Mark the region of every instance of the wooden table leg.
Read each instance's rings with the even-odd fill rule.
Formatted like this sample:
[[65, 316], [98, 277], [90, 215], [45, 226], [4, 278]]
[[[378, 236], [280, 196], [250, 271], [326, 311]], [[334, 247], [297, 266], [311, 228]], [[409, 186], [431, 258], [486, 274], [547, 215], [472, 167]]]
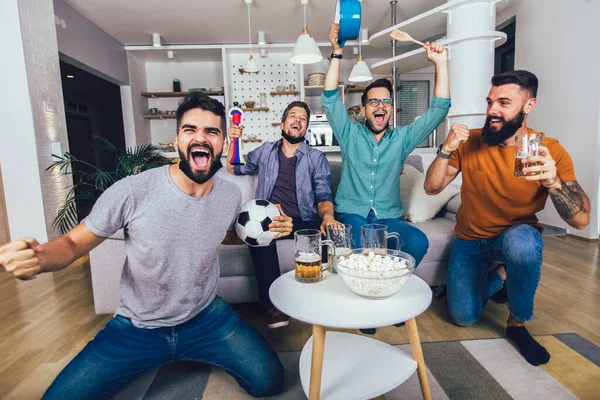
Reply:
[[325, 327], [317, 325], [313, 325], [313, 337], [312, 352], [309, 391], [309, 400], [319, 400], [320, 398], [321, 383], [323, 363], [325, 340], [326, 330], [325, 332]]
[[427, 371], [424, 359], [415, 318], [413, 318], [406, 321], [410, 343], [411, 345], [413, 356], [417, 363], [417, 371], [422, 391], [423, 399], [428, 400], [432, 399], [430, 386], [428, 380]]

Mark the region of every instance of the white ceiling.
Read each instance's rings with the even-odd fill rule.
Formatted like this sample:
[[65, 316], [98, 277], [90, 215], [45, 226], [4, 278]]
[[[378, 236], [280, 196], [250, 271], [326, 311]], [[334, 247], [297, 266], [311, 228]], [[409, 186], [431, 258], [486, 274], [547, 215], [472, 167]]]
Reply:
[[[151, 45], [151, 33], [160, 33], [163, 44], [229, 44], [244, 43], [248, 42], [247, 7], [243, 0], [65, 0], [68, 4], [95, 24], [125, 45]], [[303, 25], [303, 12], [300, 0], [254, 0], [251, 9], [253, 43], [257, 42], [257, 31], [265, 31], [267, 43], [286, 43], [295, 42]], [[307, 7], [307, 26], [317, 41], [327, 41], [329, 25], [333, 20], [336, 0], [309, 0]], [[389, 27], [391, 23], [391, 8], [389, 0], [363, 0], [362, 5], [363, 14], [362, 27], [374, 33]], [[444, 4], [447, 0], [399, 0], [397, 4], [397, 23]], [[443, 32], [444, 26], [441, 32], [432, 31], [432, 36]], [[441, 27], [431, 27], [439, 31]]]

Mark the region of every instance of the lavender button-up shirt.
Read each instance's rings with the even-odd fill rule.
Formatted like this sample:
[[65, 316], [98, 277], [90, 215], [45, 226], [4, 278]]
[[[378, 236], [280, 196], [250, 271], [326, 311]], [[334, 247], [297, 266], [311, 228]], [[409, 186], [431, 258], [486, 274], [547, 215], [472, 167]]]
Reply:
[[[296, 168], [296, 194], [301, 217], [303, 221], [316, 221], [320, 219], [317, 210], [318, 203], [325, 201], [333, 201], [330, 183], [330, 168], [324, 153], [307, 145], [304, 141], [296, 152], [297, 159]], [[256, 192], [256, 199], [269, 200], [277, 179], [279, 168], [279, 158], [278, 154], [283, 138], [275, 142], [267, 142], [244, 156], [245, 161], [244, 165], [234, 167], [235, 175], [248, 175], [259, 174]]]

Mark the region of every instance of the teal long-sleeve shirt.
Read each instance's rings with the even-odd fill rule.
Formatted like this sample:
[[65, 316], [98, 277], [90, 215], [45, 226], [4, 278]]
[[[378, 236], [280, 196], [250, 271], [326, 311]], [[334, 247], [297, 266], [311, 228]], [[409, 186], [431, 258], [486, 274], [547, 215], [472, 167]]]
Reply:
[[341, 149], [342, 163], [341, 179], [336, 195], [336, 212], [357, 214], [365, 218], [372, 208], [379, 219], [398, 218], [404, 213], [400, 198], [400, 176], [401, 168], [407, 156], [444, 120], [450, 107], [450, 98], [441, 98], [434, 96], [430, 107], [422, 116], [410, 125], [397, 127], [393, 130], [389, 129], [378, 143], [365, 125], [354, 122], [349, 118], [346, 108], [339, 97], [337, 89], [323, 92], [321, 100], [328, 119]]

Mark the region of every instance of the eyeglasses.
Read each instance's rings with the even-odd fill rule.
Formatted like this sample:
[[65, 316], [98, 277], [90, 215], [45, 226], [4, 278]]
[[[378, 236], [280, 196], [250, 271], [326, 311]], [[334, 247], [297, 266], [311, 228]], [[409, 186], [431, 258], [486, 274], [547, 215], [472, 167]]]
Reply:
[[383, 99], [375, 98], [371, 98], [367, 100], [368, 104], [372, 106], [372, 107], [376, 107], [381, 103], [383, 103], [384, 106], [391, 106], [392, 104], [392, 99], [390, 98], [381, 98]]

